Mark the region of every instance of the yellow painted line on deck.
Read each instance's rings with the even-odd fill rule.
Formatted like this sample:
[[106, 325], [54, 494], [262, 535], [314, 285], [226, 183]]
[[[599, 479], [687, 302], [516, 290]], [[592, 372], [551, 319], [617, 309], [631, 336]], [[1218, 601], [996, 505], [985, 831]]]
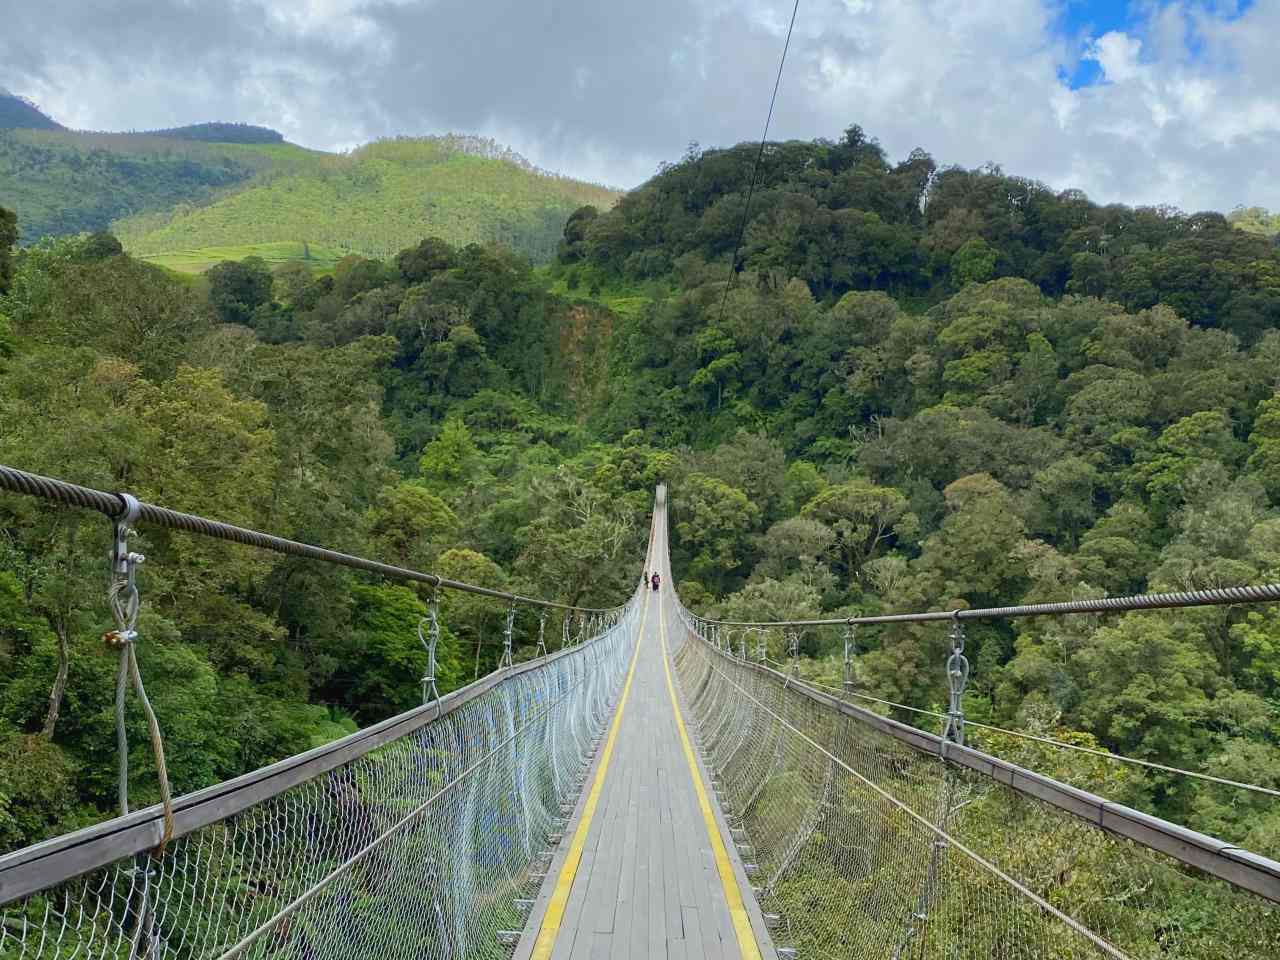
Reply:
[[589, 831], [610, 764], [620, 726], [631, 688], [647, 618], [649, 600], [647, 592], [636, 646], [616, 712], [602, 753], [599, 765], [568, 852], [557, 880], [556, 886], [549, 902], [531, 954], [531, 960], [549, 960], [562, 924], [569, 897], [582, 857]]
[[739, 885], [708, 798], [679, 706], [668, 660], [667, 634], [664, 609], [659, 601], [659, 616], [662, 656], [667, 686], [678, 731], [716, 863], [724, 894], [743, 960], [761, 960], [762, 955], [754, 935]]

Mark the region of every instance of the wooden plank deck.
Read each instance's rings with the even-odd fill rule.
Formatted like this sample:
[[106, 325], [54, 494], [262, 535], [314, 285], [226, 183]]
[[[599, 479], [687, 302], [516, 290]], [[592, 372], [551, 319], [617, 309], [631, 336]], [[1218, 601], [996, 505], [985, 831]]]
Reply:
[[[677, 636], [678, 621], [665, 588], [658, 594], [646, 590], [646, 611], [632, 679], [603, 784], [576, 870], [570, 881], [564, 869], [572, 839], [581, 824], [583, 799], [568, 825], [515, 953], [516, 960], [540, 960], [547, 955], [548, 935], [539, 951], [534, 950], [553, 892], [570, 882], [567, 904], [549, 951], [550, 960], [749, 960], [776, 957], [722, 815], [714, 809], [716, 824], [732, 867], [732, 877], [750, 917], [752, 940], [744, 957], [729, 909], [726, 889], [674, 715], [663, 658], [664, 630], [667, 644]], [[653, 556], [666, 560], [665, 530], [655, 529]], [[716, 802], [699, 761], [697, 775], [712, 806]], [[588, 774], [585, 799], [598, 773], [599, 755]]]

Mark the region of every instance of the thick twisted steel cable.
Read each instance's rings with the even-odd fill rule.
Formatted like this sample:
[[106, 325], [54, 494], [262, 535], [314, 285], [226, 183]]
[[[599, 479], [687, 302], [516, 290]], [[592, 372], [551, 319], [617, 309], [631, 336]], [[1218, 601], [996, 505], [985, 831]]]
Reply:
[[721, 626], [767, 628], [863, 625], [949, 621], [955, 620], [1004, 619], [1071, 614], [1097, 614], [1148, 610], [1280, 601], [1280, 582], [1189, 591], [1110, 597], [1088, 600], [1066, 601], [996, 607], [821, 619], [766, 621], [734, 621], [695, 617], [698, 622]]
[[[593, 613], [605, 613], [619, 609], [575, 606], [484, 587], [305, 543], [140, 501], [138, 519], [143, 522], [284, 554], [354, 568], [389, 578], [427, 583], [439, 588], [491, 597], [525, 605]], [[123, 496], [0, 465], [0, 489], [39, 498], [66, 506], [97, 511], [113, 519], [121, 517], [125, 511], [125, 500]]]

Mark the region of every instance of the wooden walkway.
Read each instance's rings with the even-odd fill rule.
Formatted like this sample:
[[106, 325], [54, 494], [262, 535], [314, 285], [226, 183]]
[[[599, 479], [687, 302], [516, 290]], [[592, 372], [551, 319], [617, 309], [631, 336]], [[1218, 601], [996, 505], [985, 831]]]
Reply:
[[[776, 957], [728, 830], [695, 751], [686, 747], [684, 706], [672, 709], [678, 692], [666, 658], [681, 626], [668, 595], [669, 570], [663, 569], [664, 590], [646, 592], [641, 635], [628, 685], [590, 771], [575, 814], [567, 828], [515, 954], [516, 960], [626, 960], [632, 958], [753, 960]], [[665, 530], [656, 526], [651, 553], [666, 568]]]

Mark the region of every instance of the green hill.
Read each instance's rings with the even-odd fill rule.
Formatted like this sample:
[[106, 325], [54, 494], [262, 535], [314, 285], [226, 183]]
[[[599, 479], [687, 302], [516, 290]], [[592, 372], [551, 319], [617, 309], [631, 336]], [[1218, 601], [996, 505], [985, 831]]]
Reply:
[[217, 143], [266, 144], [285, 142], [282, 134], [272, 129], [243, 123], [211, 122], [157, 130], [147, 131], [146, 135], [155, 137]]
[[314, 161], [287, 172], [274, 170], [204, 206], [178, 206], [171, 211], [132, 217], [114, 226], [129, 251], [145, 257], [248, 244], [304, 242], [380, 257], [389, 256], [427, 235], [438, 236], [454, 244], [499, 241], [538, 262], [552, 259], [567, 216], [585, 203], [608, 208], [618, 196], [608, 189], [546, 174], [487, 140], [451, 137], [378, 141], [346, 155], [316, 155]]
[[183, 269], [217, 260], [227, 248], [278, 255], [283, 246], [326, 251], [319, 261], [350, 252], [385, 257], [431, 234], [458, 244], [498, 241], [540, 263], [553, 259], [566, 217], [585, 203], [610, 208], [618, 194], [605, 188], [548, 174], [490, 140], [461, 136], [377, 141], [345, 155], [313, 151], [285, 142], [277, 130], [240, 123], [207, 123], [139, 133], [97, 133], [66, 130], [28, 101], [0, 90], [0, 205], [17, 211], [24, 244], [43, 237], [112, 229], [134, 254]]
[[0, 129], [0, 205], [17, 210], [24, 243], [49, 235], [62, 235], [108, 229], [115, 220], [143, 212], [206, 203], [230, 188], [246, 185], [256, 176], [312, 154], [291, 144], [266, 146], [201, 142], [137, 134], [82, 133], [60, 130]]

